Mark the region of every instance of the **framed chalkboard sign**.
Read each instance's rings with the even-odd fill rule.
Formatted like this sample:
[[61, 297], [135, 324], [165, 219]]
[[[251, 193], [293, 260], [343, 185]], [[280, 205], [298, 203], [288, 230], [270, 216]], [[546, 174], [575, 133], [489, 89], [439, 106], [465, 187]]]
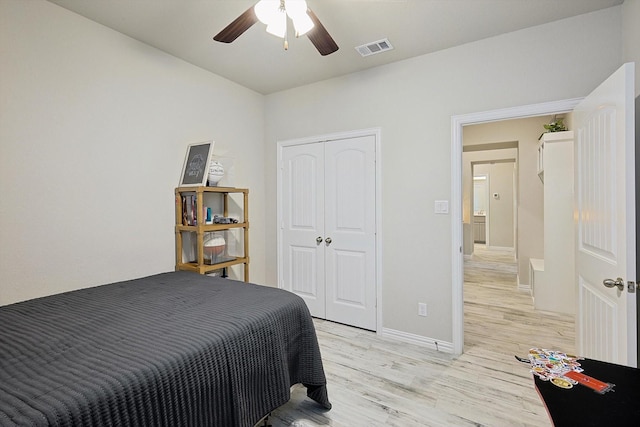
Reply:
[[202, 186], [206, 185], [214, 145], [214, 141], [206, 141], [208, 142], [203, 142], [191, 144], [187, 147], [187, 151], [183, 167], [179, 186]]

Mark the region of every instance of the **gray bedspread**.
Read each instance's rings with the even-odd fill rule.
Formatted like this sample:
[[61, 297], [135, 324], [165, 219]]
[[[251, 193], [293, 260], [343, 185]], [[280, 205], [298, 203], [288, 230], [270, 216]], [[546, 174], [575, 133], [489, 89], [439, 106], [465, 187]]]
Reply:
[[171, 272], [145, 278], [74, 291], [0, 307], [0, 426], [252, 426], [271, 411], [289, 400], [291, 384], [302, 383], [307, 386], [308, 396], [326, 408], [330, 408], [321, 357], [312, 320], [304, 302], [294, 294], [281, 290], [185, 272]]

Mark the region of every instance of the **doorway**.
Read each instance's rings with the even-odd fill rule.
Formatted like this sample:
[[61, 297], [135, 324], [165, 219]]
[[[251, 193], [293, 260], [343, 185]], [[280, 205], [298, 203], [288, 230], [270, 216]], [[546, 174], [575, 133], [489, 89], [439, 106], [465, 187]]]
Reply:
[[487, 241], [488, 231], [487, 227], [490, 222], [490, 218], [491, 212], [489, 208], [489, 199], [490, 185], [489, 181], [490, 173], [480, 173], [472, 164], [472, 175], [473, 183], [472, 190], [473, 192], [471, 197], [473, 205], [472, 230], [472, 239], [474, 244], [479, 243], [486, 245]]
[[[636, 367], [637, 318], [636, 309], [635, 281], [629, 281], [626, 288], [623, 278], [635, 278], [636, 272], [635, 220], [636, 216], [635, 195], [635, 170], [634, 109], [633, 98], [634, 63], [625, 63], [584, 98], [469, 115], [452, 117], [452, 196], [460, 196], [462, 130], [465, 125], [510, 118], [572, 112], [577, 132], [577, 144], [573, 145], [574, 173], [573, 213], [570, 217], [576, 226], [575, 245], [575, 277], [577, 286], [576, 347], [583, 356]], [[464, 345], [464, 304], [460, 276], [462, 256], [456, 252], [452, 257], [454, 331], [453, 336], [454, 353], [462, 353]], [[462, 217], [458, 204], [453, 209], [452, 228], [454, 248], [462, 251], [461, 233], [462, 225], [455, 220]], [[558, 138], [545, 138], [539, 149], [546, 151], [547, 142]], [[567, 132], [558, 139], [573, 140], [573, 132]], [[547, 166], [546, 156], [542, 156], [540, 165]], [[546, 176], [546, 167], [538, 169]], [[603, 311], [608, 319], [603, 321]]]
[[513, 119], [550, 115], [571, 112], [581, 99], [566, 100], [505, 109], [457, 116], [452, 117], [452, 198], [455, 202], [452, 209], [452, 238], [453, 242], [452, 265], [452, 275], [453, 283], [452, 290], [453, 312], [453, 348], [454, 354], [462, 354], [464, 347], [464, 306], [463, 283], [464, 279], [463, 248], [463, 196], [462, 192], [463, 184], [462, 156], [463, 146], [463, 127], [471, 125]]
[[[469, 197], [471, 205], [470, 221], [473, 232], [472, 237], [473, 243], [483, 243], [487, 249], [506, 249], [515, 250], [516, 234], [516, 211], [518, 192], [516, 177], [517, 167], [517, 158], [508, 158], [512, 154], [517, 155], [517, 150], [507, 150], [506, 155], [504, 150], [490, 150], [472, 153], [476, 155], [491, 156], [495, 155], [497, 158], [486, 161], [470, 161], [472, 185], [468, 187], [472, 192]], [[462, 161], [466, 164], [464, 157], [469, 157], [473, 154], [464, 152]], [[505, 154], [507, 158], [502, 158]]]

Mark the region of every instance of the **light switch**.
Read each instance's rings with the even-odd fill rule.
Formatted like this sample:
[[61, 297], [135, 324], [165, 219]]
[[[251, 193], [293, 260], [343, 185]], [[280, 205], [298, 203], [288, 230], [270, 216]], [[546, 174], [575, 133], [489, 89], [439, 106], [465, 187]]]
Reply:
[[434, 212], [437, 214], [448, 214], [449, 212], [449, 204], [448, 200], [436, 200], [435, 203], [435, 207]]

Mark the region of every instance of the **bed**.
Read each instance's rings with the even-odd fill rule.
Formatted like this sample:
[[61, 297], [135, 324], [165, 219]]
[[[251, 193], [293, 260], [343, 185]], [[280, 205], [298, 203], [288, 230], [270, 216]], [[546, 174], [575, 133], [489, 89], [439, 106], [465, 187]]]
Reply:
[[324, 408], [330, 409], [325, 376], [313, 323], [305, 304], [299, 297], [287, 291], [188, 272], [170, 272], [143, 278], [59, 294], [0, 307], [0, 426], [252, 426], [289, 399], [291, 385], [301, 383], [307, 387], [307, 395]]

